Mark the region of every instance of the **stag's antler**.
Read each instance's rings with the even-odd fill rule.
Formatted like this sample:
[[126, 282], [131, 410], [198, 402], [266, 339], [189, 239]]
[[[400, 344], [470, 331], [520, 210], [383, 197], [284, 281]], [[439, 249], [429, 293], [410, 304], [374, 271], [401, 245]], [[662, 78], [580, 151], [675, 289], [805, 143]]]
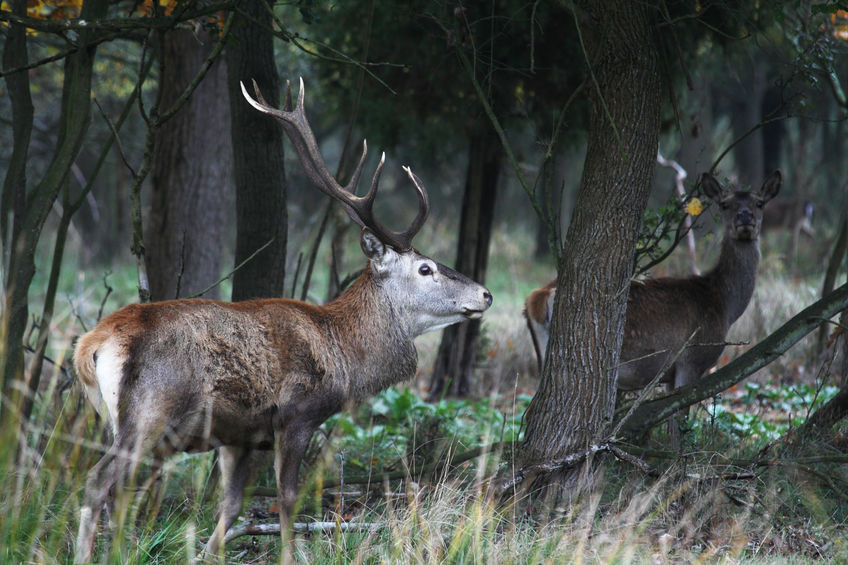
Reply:
[[274, 108], [266, 103], [255, 81], [253, 83], [257, 101], [250, 97], [244, 84], [240, 82], [243, 95], [254, 108], [278, 119], [292, 142], [308, 177], [320, 190], [340, 202], [352, 219], [361, 226], [369, 228], [384, 243], [400, 251], [411, 250], [411, 242], [426, 220], [429, 210], [428, 194], [420, 180], [407, 166], [403, 167], [417, 190], [419, 202], [419, 212], [407, 230], [399, 232], [391, 231], [375, 219], [373, 212], [373, 203], [377, 192], [379, 180], [385, 160], [384, 152], [374, 174], [369, 191], [365, 196], [359, 197], [355, 195], [367, 153], [367, 143], [363, 140], [363, 150], [358, 164], [347, 186], [341, 186], [329, 171], [320, 152], [316, 139], [306, 117], [304, 105], [305, 93], [303, 79], [301, 78], [297, 104], [295, 109], [291, 110], [291, 95], [289, 82], [286, 88], [286, 101], [282, 110]]

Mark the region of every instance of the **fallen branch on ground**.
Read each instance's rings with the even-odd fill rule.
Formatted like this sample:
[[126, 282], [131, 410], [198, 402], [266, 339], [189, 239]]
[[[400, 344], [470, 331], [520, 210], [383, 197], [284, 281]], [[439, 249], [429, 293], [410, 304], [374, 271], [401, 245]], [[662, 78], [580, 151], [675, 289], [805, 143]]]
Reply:
[[[292, 524], [292, 531], [299, 534], [344, 531], [373, 531], [385, 526], [381, 523], [365, 522], [317, 522], [303, 523], [299, 522]], [[280, 535], [280, 523], [266, 524], [255, 524], [250, 521], [230, 528], [225, 535], [224, 543], [228, 543], [233, 539], [247, 535]]]

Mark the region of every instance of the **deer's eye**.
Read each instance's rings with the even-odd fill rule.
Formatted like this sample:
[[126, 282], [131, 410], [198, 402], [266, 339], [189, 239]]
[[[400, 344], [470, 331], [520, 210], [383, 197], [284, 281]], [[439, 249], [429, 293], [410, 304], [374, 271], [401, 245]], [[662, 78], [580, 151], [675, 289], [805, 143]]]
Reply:
[[757, 208], [762, 208], [764, 205], [764, 201], [760, 200], [759, 199], [756, 203]]
[[425, 276], [429, 276], [433, 274], [433, 272], [430, 266], [426, 264], [424, 264], [420, 266], [418, 271], [420, 275]]
[[729, 203], [725, 202], [720, 202], [719, 205], [722, 210], [724, 210], [728, 209], [729, 205]]

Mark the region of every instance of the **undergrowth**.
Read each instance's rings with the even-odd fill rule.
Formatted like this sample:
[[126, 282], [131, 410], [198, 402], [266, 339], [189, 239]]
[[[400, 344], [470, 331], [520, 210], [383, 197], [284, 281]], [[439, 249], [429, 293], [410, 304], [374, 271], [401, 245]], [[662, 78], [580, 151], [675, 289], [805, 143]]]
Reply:
[[[511, 461], [511, 443], [520, 439], [520, 421], [530, 397], [523, 395], [469, 401], [445, 400], [428, 405], [411, 389], [391, 388], [356, 410], [333, 417], [316, 436], [304, 472], [299, 521], [349, 522], [351, 530], [299, 535], [292, 546], [297, 563], [522, 563], [793, 562], [844, 562], [848, 555], [843, 543], [848, 506], [842, 487], [848, 483], [844, 465], [810, 464], [809, 453], [783, 457], [766, 422], [772, 411], [793, 411], [801, 417], [826, 399], [832, 389], [748, 384], [736, 394], [727, 393], [694, 411], [684, 450], [676, 455], [663, 450], [664, 432], [660, 429], [642, 445], [623, 446], [650, 464], [651, 474], [615, 459], [603, 459], [601, 486], [562, 505], [524, 492], [515, 501], [494, 504], [486, 498], [487, 477]], [[4, 563], [58, 563], [70, 560], [86, 471], [100, 455], [103, 434], [76, 389], [64, 395], [55, 416], [27, 430], [27, 448], [20, 454], [0, 450], [0, 560]], [[151, 492], [128, 488], [118, 499], [117, 508], [101, 526], [96, 553], [104, 563], [181, 563], [196, 557], [214, 525], [215, 492], [214, 455], [172, 457], [165, 466], [162, 480]], [[277, 536], [236, 538], [228, 546], [228, 563], [274, 563], [281, 551]], [[259, 473], [257, 494], [246, 505], [242, 520], [276, 523], [274, 500], [261, 495], [261, 484], [270, 485], [270, 473]], [[837, 444], [810, 445], [814, 453], [842, 454]], [[759, 407], [743, 419], [733, 408], [739, 406]], [[781, 434], [800, 424], [794, 417], [777, 428]], [[495, 445], [493, 452], [480, 454], [483, 445]], [[450, 459], [455, 465], [432, 465]], [[337, 481], [342, 468], [347, 481]]]
[[[493, 503], [485, 496], [488, 476], [513, 464], [513, 448], [521, 439], [522, 418], [537, 383], [535, 360], [521, 314], [523, 296], [555, 275], [548, 266], [526, 262], [529, 238], [496, 234], [496, 247], [504, 252], [492, 258], [490, 286], [496, 305], [485, 317], [475, 400], [422, 401], [439, 336], [433, 333], [418, 341], [420, 373], [414, 382], [385, 391], [356, 409], [331, 417], [314, 437], [303, 466], [299, 522], [351, 523], [347, 532], [334, 525], [327, 532], [297, 535], [292, 547], [297, 563], [714, 563], [848, 563], [845, 541], [848, 516], [848, 432], [843, 426], [827, 439], [811, 439], [790, 453], [782, 448], [808, 416], [836, 392], [832, 382], [820, 370], [813, 343], [805, 342], [757, 376], [693, 408], [680, 451], [670, 452], [664, 426], [634, 444], [621, 446], [648, 465], [649, 472], [604, 454], [600, 459], [598, 487], [566, 499], [546, 499], [522, 490], [514, 500]], [[76, 383], [56, 365], [47, 364], [53, 373], [44, 377], [31, 425], [23, 432], [22, 451], [12, 452], [4, 429], [0, 438], [0, 563], [65, 563], [71, 560], [86, 474], [109, 442]], [[102, 520], [95, 555], [103, 563], [184, 563], [196, 558], [213, 528], [218, 497], [214, 453], [169, 458], [156, 489], [129, 488], [119, 496], [116, 510]], [[106, 294], [105, 313], [134, 298], [125, 272], [107, 277], [77, 273], [64, 283], [49, 355], [59, 364], [69, 353], [72, 336], [93, 325]], [[815, 298], [816, 279], [765, 274], [758, 285], [756, 300], [735, 326], [729, 340], [754, 343]], [[241, 522], [275, 523], [277, 519], [269, 457], [256, 473], [254, 495], [246, 501]], [[227, 563], [275, 563], [282, 552], [278, 536], [245, 536], [228, 543]], [[144, 465], [137, 482], [142, 483], [151, 470]], [[749, 346], [727, 349], [730, 358]]]

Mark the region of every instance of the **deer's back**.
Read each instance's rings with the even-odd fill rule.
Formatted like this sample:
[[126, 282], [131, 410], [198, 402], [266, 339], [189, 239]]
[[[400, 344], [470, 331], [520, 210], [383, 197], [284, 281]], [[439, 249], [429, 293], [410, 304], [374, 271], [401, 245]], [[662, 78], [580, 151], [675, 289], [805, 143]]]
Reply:
[[[206, 300], [180, 300], [127, 306], [102, 320], [95, 329], [79, 339], [74, 362], [86, 388], [99, 387], [111, 418], [175, 431], [174, 449], [202, 448], [210, 435], [217, 443], [234, 444], [245, 441], [263, 445], [271, 436], [274, 419], [295, 417], [297, 411], [309, 407], [323, 418], [340, 408], [342, 395], [326, 342], [326, 333], [318, 307], [299, 302], [277, 299], [229, 303]], [[158, 421], [149, 421], [149, 412], [155, 412]], [[246, 436], [244, 430], [254, 430]]]

